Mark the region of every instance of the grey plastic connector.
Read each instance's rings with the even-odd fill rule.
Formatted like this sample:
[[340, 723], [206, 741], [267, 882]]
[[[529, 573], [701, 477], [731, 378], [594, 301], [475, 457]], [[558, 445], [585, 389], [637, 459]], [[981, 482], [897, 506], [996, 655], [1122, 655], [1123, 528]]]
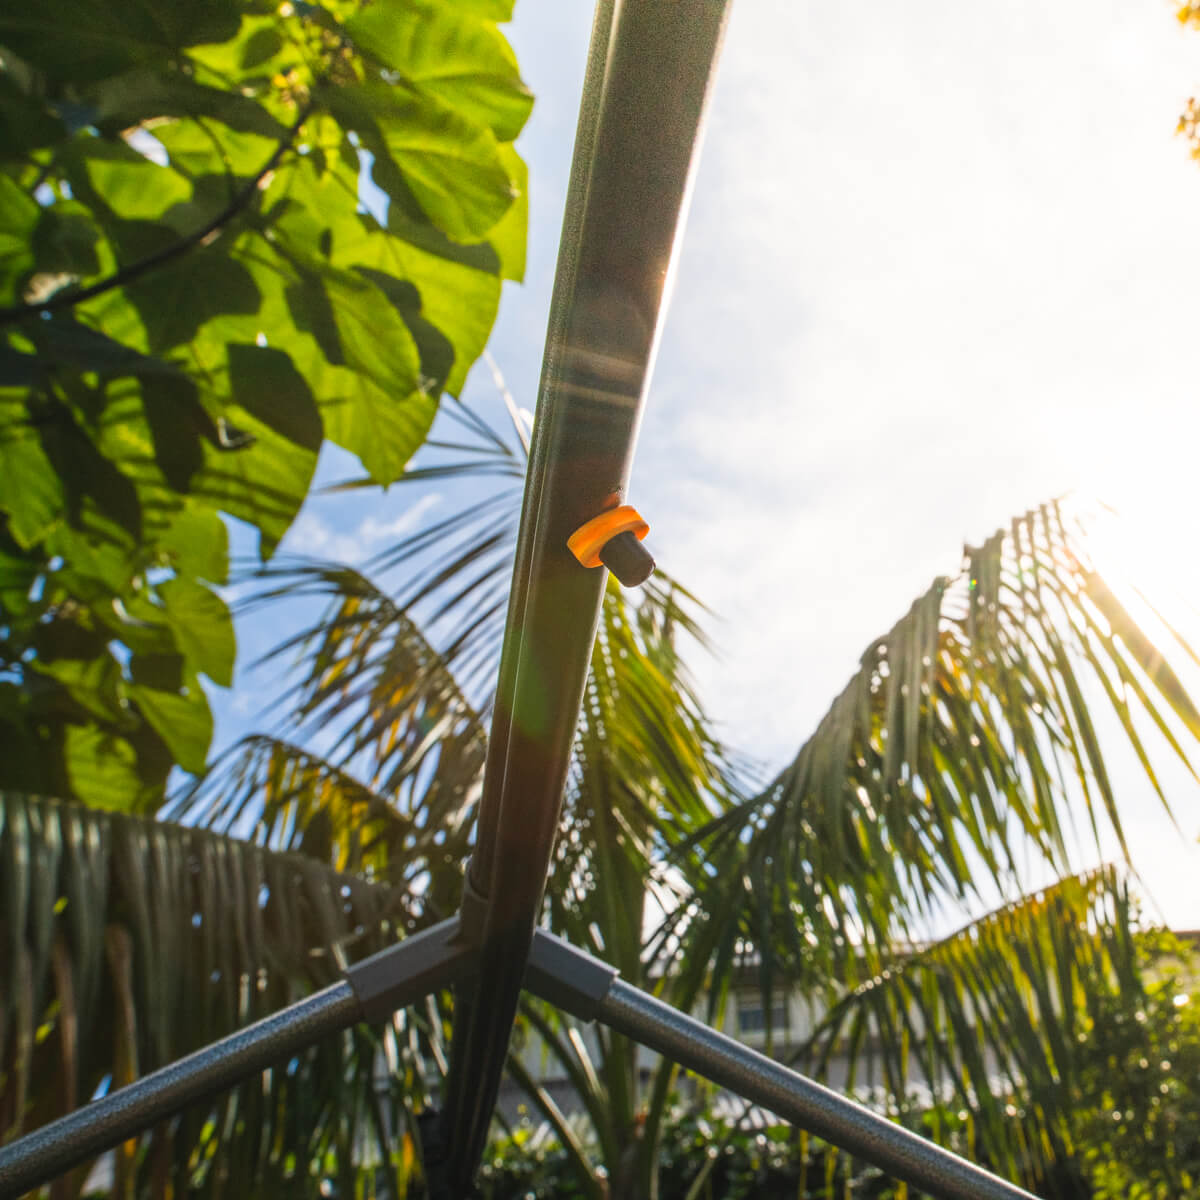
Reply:
[[590, 1022], [596, 1019], [600, 1006], [619, 974], [616, 969], [580, 950], [554, 935], [539, 929], [534, 936], [525, 976], [525, 986], [529, 990], [579, 1019]]
[[461, 939], [471, 944], [478, 945], [482, 943], [488, 907], [488, 897], [478, 888], [475, 878], [475, 863], [473, 859], [468, 862], [464, 876], [463, 891], [459, 909], [460, 933]]
[[478, 942], [462, 936], [461, 920], [456, 916], [414, 935], [348, 968], [343, 975], [356, 994], [362, 1009], [362, 1019], [368, 1023], [382, 1023], [398, 1010], [421, 999], [432, 992], [454, 985], [474, 972], [478, 962]]

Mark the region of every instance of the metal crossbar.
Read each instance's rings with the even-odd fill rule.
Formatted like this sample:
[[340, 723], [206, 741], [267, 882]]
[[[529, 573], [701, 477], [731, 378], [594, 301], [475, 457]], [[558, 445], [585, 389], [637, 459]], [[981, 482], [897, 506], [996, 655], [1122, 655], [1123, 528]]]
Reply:
[[[377, 1022], [428, 994], [478, 976], [479, 947], [466, 924], [455, 917], [349, 968], [340, 982], [41, 1128], [0, 1151], [0, 1198], [14, 1198], [200, 1101], [286, 1060], [310, 1045], [362, 1021]], [[1024, 1191], [720, 1033], [620, 979], [618, 971], [541, 929], [534, 935], [524, 981], [530, 991], [584, 1021], [598, 1021], [935, 1196], [955, 1200], [1036, 1200]], [[443, 1180], [442, 1191], [456, 1187]]]
[[435, 1197], [468, 1194], [487, 1138], [522, 986], [585, 1020], [596, 1020], [944, 1200], [1033, 1200], [1031, 1195], [771, 1060], [622, 981], [614, 969], [536, 927], [559, 821], [565, 780], [602, 598], [605, 572], [581, 568], [565, 547], [571, 531], [623, 498], [659, 333], [729, 0], [598, 0], [549, 326], [476, 841], [459, 915], [351, 967], [329, 988], [83, 1107], [0, 1150], [0, 1198], [16, 1197], [178, 1112], [360, 1021], [376, 1022], [433, 992], [456, 987], [452, 1056], [443, 1114], [425, 1145], [427, 1177]]
[[717, 1084], [934, 1195], [955, 1200], [1032, 1200], [1030, 1194], [706, 1025], [640, 989], [622, 981], [614, 969], [551, 934], [539, 930], [533, 945], [526, 982], [529, 990], [582, 1020], [597, 1021]]

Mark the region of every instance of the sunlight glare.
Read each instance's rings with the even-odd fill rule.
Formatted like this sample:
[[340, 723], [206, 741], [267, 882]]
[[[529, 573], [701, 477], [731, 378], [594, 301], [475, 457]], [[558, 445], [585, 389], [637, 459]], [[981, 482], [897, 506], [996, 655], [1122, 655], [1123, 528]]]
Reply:
[[1081, 495], [1088, 497], [1088, 546], [1096, 568], [1141, 622], [1145, 618], [1157, 625], [1153, 610], [1194, 648], [1200, 648], [1200, 555], [1193, 525], [1197, 506], [1191, 476], [1172, 469], [1166, 460], [1145, 464], [1141, 470], [1127, 469], [1114, 478], [1096, 482]]

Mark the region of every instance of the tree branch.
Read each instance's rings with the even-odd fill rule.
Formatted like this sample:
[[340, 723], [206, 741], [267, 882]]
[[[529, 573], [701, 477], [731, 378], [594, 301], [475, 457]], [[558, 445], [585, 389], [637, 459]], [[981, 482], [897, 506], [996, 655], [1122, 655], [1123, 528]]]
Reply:
[[295, 122], [258, 172], [231, 199], [227, 206], [207, 223], [174, 243], [157, 252], [118, 270], [108, 277], [77, 291], [61, 292], [40, 303], [17, 305], [0, 309], [0, 326], [12, 324], [31, 316], [64, 310], [111, 290], [128, 285], [145, 274], [174, 260], [202, 243], [227, 224], [246, 207], [268, 174], [274, 170], [285, 153], [291, 148], [300, 129], [312, 110], [311, 101], [302, 108]]

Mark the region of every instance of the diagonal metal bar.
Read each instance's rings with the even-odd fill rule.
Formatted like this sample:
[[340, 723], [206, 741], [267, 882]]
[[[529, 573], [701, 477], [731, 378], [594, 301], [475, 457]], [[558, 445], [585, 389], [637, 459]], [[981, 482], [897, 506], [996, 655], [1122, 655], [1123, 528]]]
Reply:
[[0, 1200], [11, 1200], [135, 1136], [191, 1104], [222, 1091], [358, 1021], [360, 1010], [353, 988], [344, 979], [248, 1027], [211, 1044], [35, 1130], [0, 1150]]
[[237, 1084], [360, 1021], [377, 1022], [435, 990], [451, 986], [474, 968], [478, 951], [463, 936], [458, 918], [449, 919], [348, 968], [343, 979], [304, 999], [102, 1097], [0, 1149], [0, 1200], [19, 1196], [153, 1126], [182, 1109]]
[[1037, 1200], [1029, 1193], [759, 1053], [620, 979], [615, 970], [565, 941], [539, 930], [533, 945], [526, 982], [531, 991], [581, 1019], [600, 1022], [693, 1071], [942, 1200]]
[[606, 574], [580, 568], [565, 546], [574, 529], [623, 498], [640, 416], [662, 323], [665, 297], [695, 165], [701, 127], [728, 9], [727, 0], [600, 0], [593, 31], [550, 318], [477, 835], [467, 890], [481, 906], [481, 977], [487, 980], [486, 995], [464, 988], [457, 995], [451, 1070], [438, 1146], [426, 1146], [427, 1156], [447, 1155], [440, 1186], [454, 1196], [466, 1190], [482, 1153], [497, 1094], [527, 956], [543, 894]]

